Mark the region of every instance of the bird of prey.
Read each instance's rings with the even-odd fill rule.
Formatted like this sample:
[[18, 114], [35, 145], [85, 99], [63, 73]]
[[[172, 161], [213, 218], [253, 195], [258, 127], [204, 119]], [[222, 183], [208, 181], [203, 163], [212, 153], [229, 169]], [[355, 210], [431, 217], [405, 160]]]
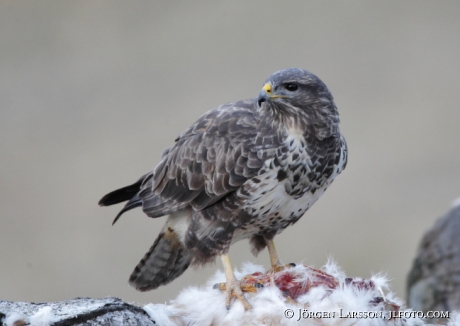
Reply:
[[217, 255], [222, 259], [226, 277], [226, 303], [228, 309], [232, 297], [237, 297], [247, 309], [251, 308], [233, 272], [228, 255], [230, 245], [242, 239], [249, 239], [254, 255], [267, 246], [273, 271], [278, 271], [284, 268], [277, 254], [273, 240], [275, 236], [294, 223], [319, 199], [335, 178], [345, 168], [347, 161], [347, 144], [339, 129], [339, 115], [331, 94], [325, 84], [315, 75], [302, 69], [292, 68], [276, 72], [267, 79], [257, 98], [224, 104], [207, 112], [175, 139], [175, 143], [163, 152], [160, 163], [150, 172], [144, 175], [135, 183], [107, 194], [98, 202], [103, 207], [127, 201], [124, 207], [115, 218], [114, 223], [125, 212], [139, 206], [150, 217], [155, 218], [168, 215], [165, 225], [152, 246], [130, 276], [129, 283], [138, 290], [145, 291], [155, 289], [170, 282], [179, 276], [191, 265], [200, 265], [213, 261]]

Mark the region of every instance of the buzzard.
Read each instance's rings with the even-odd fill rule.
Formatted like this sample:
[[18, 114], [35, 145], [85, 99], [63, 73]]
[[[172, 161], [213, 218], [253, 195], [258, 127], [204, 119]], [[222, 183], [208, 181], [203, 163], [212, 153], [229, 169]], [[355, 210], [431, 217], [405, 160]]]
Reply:
[[292, 68], [276, 72], [267, 79], [257, 98], [224, 104], [207, 112], [175, 139], [175, 143], [164, 151], [160, 162], [154, 170], [144, 175], [135, 183], [107, 194], [100, 200], [99, 205], [106, 206], [128, 201], [113, 223], [126, 211], [141, 206], [146, 215], [154, 218], [168, 215], [165, 225], [152, 246], [130, 276], [129, 283], [138, 290], [145, 291], [155, 289], [170, 282], [179, 276], [191, 265], [200, 265], [212, 261], [219, 255], [222, 260], [226, 277], [227, 309], [233, 296], [241, 300], [247, 310], [250, 306], [233, 272], [228, 255], [230, 245], [242, 239], [249, 239], [254, 255], [267, 246], [273, 270], [278, 271], [284, 268], [277, 254], [273, 240], [276, 235], [295, 222], [318, 200], [339, 173], [345, 168], [347, 161], [347, 149], [346, 142], [339, 129], [339, 115], [331, 94], [325, 84], [315, 75], [302, 69]]

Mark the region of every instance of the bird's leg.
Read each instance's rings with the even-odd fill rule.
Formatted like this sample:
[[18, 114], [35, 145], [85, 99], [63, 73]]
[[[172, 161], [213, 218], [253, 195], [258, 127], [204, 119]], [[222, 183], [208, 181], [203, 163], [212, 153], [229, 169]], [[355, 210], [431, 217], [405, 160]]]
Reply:
[[269, 254], [271, 265], [271, 272], [278, 272], [282, 271], [287, 267], [294, 267], [295, 265], [296, 264], [291, 264], [283, 265], [280, 260], [273, 240], [264, 239], [266, 240], [266, 244]]
[[[222, 283], [214, 285], [214, 288], [218, 288], [218, 289], [226, 291], [226, 308], [230, 310], [230, 305], [232, 297], [237, 297], [242, 303], [246, 311], [247, 310], [251, 309], [251, 306], [244, 296], [243, 294], [243, 290], [247, 290], [249, 289], [242, 289], [241, 283], [236, 278], [233, 272], [231, 264], [229, 258], [228, 254], [222, 254], [221, 257], [224, 268], [226, 279], [226, 283]], [[248, 292], [254, 292], [250, 290]]]
[[273, 240], [266, 240], [266, 243], [269, 254], [271, 265], [272, 269], [275, 270], [279, 267], [281, 267], [283, 266], [280, 260]]

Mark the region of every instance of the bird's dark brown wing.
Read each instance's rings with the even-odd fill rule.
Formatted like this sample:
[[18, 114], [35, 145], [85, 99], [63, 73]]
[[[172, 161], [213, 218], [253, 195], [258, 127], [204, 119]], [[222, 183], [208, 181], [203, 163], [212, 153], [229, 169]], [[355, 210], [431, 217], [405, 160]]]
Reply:
[[142, 201], [143, 209], [146, 214], [152, 217], [162, 216], [184, 208], [190, 205], [196, 210], [201, 210], [216, 202], [223, 197], [239, 188], [247, 179], [256, 175], [266, 160], [274, 155], [276, 150], [280, 143], [279, 136], [265, 128], [260, 126], [257, 114], [256, 100], [248, 100], [224, 105], [210, 111], [204, 115], [177, 138], [175, 145], [167, 150], [158, 166], [143, 182], [139, 196]]

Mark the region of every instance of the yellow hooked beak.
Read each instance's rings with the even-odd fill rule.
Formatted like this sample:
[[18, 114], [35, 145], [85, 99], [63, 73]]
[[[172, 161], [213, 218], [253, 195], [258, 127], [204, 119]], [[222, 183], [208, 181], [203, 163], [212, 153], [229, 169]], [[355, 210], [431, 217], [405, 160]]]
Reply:
[[269, 83], [268, 83], [263, 86], [262, 91], [266, 91], [265, 92], [269, 97], [270, 98], [285, 98], [288, 96], [274, 95], [272, 89], [272, 85]]
[[262, 89], [268, 94], [271, 96], [272, 91], [272, 87], [270, 83], [268, 83], [264, 85]]
[[273, 92], [272, 86], [270, 83], [266, 83], [259, 94], [258, 101], [259, 107], [260, 107], [262, 103], [271, 99], [278, 98], [285, 98], [288, 96], [274, 95]]

